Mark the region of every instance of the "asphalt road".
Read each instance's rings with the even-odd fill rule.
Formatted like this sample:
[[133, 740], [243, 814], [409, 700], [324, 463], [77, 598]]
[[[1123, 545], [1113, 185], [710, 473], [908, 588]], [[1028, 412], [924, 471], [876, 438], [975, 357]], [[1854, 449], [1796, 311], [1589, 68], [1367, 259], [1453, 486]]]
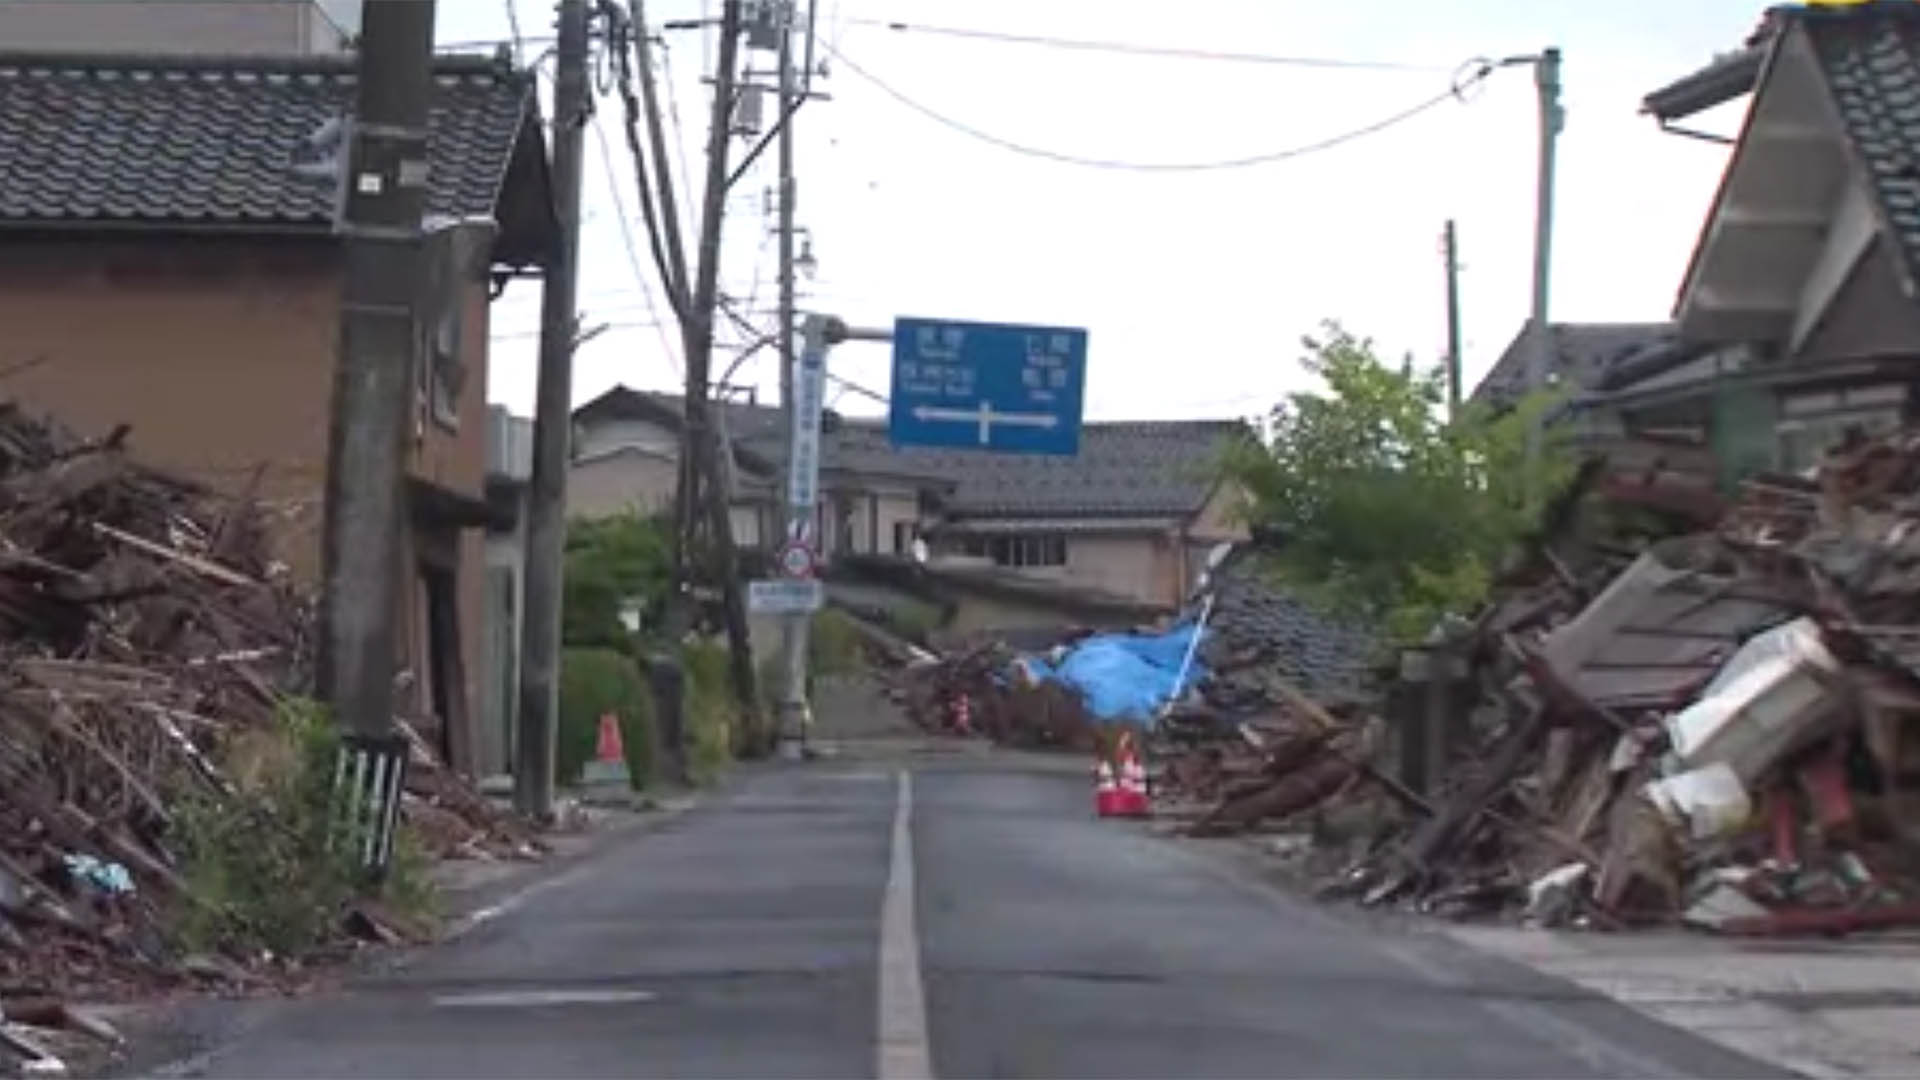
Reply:
[[462, 937], [328, 997], [276, 1006], [221, 1045], [166, 1072], [207, 1077], [836, 1077], [936, 1075], [942, 1077], [1753, 1077], [1776, 1073], [1556, 981], [1471, 953], [1435, 935], [1362, 923], [1284, 896], [1226, 859], [1091, 816], [1083, 777], [989, 761], [930, 762], [825, 762], [756, 772], [702, 809], [508, 900]]

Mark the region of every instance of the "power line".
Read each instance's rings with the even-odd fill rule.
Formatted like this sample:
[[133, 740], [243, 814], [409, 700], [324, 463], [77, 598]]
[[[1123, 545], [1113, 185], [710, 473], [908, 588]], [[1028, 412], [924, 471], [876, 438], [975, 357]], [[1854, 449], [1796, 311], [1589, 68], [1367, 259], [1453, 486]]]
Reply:
[[669, 122], [673, 137], [673, 149], [683, 191], [694, 191], [685, 151], [685, 137], [677, 102], [676, 82], [671, 63], [671, 50], [663, 37], [659, 42], [661, 58], [661, 72], [665, 87]]
[[985, 29], [922, 25], [890, 20], [856, 18], [845, 20], [850, 25], [881, 27], [897, 31], [998, 43], [1159, 58], [1329, 69], [1407, 72], [1446, 72], [1447, 68], [1430, 65], [1378, 60], [1282, 55], [1157, 45], [1006, 32]]
[[914, 100], [867, 71], [831, 44], [822, 46], [851, 71], [906, 108], [962, 134], [1012, 152], [1061, 164], [1108, 170], [1169, 173], [1233, 170], [1281, 162], [1332, 149], [1404, 123], [1453, 100], [1464, 102], [1467, 91], [1484, 80], [1497, 68], [1493, 62], [1481, 58], [1468, 62], [1446, 90], [1370, 124], [1302, 145], [1235, 158], [1188, 162], [1143, 162], [1080, 156], [1010, 140], [952, 118]]
[[523, 66], [524, 41], [517, 11], [517, 0], [504, 0], [505, 13], [510, 31], [513, 63], [516, 67]]
[[[582, 330], [591, 331], [603, 328], [610, 330], [637, 329], [650, 327], [659, 328], [664, 325], [659, 319], [628, 319], [624, 320], [610, 320], [603, 323], [588, 323], [583, 325]], [[489, 334], [490, 341], [506, 341], [532, 339], [539, 337], [541, 333], [537, 328], [524, 330], [496, 331]]]
[[638, 255], [608, 140], [599, 119], [599, 111], [595, 110], [592, 115], [591, 125], [595, 133], [605, 177], [618, 219], [620, 235], [629, 266], [648, 314], [650, 323], [655, 329], [663, 351], [677, 374], [681, 371], [681, 364], [662, 323]]

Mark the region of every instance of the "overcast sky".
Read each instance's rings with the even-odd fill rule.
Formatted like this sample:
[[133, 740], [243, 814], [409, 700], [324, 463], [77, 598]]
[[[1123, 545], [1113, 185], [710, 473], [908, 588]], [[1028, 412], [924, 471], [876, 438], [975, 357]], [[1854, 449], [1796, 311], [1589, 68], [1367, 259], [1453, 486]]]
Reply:
[[[1467, 384], [1490, 366], [1524, 321], [1529, 303], [1536, 151], [1535, 94], [1530, 67], [1499, 70], [1468, 97], [1344, 146], [1253, 168], [1181, 173], [1085, 168], [1013, 153], [913, 112], [877, 84], [979, 132], [1059, 154], [1149, 164], [1244, 158], [1306, 145], [1377, 122], [1443, 90], [1466, 61], [1562, 48], [1567, 119], [1561, 150], [1552, 298], [1555, 322], [1664, 319], [1727, 155], [1726, 148], [1665, 133], [1637, 110], [1642, 95], [1741, 43], [1763, 8], [1740, 0], [1573, 2], [1569, 0], [1383, 0], [1337, 5], [1318, 0], [819, 0], [820, 100], [798, 114], [799, 221], [810, 231], [820, 273], [802, 286], [802, 305], [877, 326], [903, 314], [1083, 326], [1090, 331], [1087, 409], [1090, 420], [1256, 414], [1302, 381], [1298, 340], [1328, 318], [1426, 361], [1443, 355], [1446, 322], [1439, 236], [1448, 217], [1459, 223]], [[642, 245], [631, 259], [619, 225], [624, 206], [636, 245], [644, 244], [616, 98], [605, 99], [588, 142], [581, 303], [587, 325], [612, 325], [578, 353], [574, 399], [582, 402], [616, 384], [676, 388], [678, 361]], [[774, 298], [770, 154], [729, 203], [725, 289], [769, 312]], [[1391, 70], [1168, 59], [989, 41], [874, 25], [883, 19], [912, 25], [1405, 65]], [[538, 283], [513, 285], [497, 307], [489, 398], [526, 414], [532, 406]], [[713, 34], [666, 31], [687, 178], [700, 177]], [[505, 39], [511, 2], [529, 39], [553, 34], [548, 0], [440, 0], [441, 43]], [[849, 344], [833, 356], [832, 371], [878, 395], [887, 392], [886, 348]], [[654, 0], [654, 22], [718, 15], [718, 0]], [[745, 365], [739, 380], [778, 385], [770, 354]], [[1700, 121], [1725, 133], [1737, 128], [1737, 105]], [[874, 402], [842, 389], [837, 408], [872, 412]], [[754, 67], [771, 79], [771, 55], [753, 54]]]

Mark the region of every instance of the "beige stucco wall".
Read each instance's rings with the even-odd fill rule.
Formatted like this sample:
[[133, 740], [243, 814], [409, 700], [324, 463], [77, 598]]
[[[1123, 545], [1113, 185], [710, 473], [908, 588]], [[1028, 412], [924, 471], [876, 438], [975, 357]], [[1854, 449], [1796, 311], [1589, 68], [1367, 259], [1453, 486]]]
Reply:
[[630, 509], [651, 512], [670, 508], [677, 483], [678, 467], [676, 461], [635, 450], [628, 450], [605, 457], [575, 463], [569, 470], [567, 482], [567, 504], [569, 516], [599, 517], [620, 513]]
[[1173, 568], [1165, 556], [1167, 545], [1164, 536], [1132, 535], [1128, 536], [1068, 536], [1068, 564], [1063, 571], [1035, 571], [1035, 577], [1051, 577], [1074, 584], [1156, 603], [1169, 603], [1173, 594]]
[[[229, 492], [247, 492], [267, 509], [275, 552], [308, 587], [318, 586], [329, 415], [337, 347], [340, 279], [336, 247], [330, 242], [173, 240], [131, 241], [72, 238], [57, 242], [12, 241], [0, 247], [0, 370], [8, 371], [0, 396], [86, 436], [102, 436], [124, 422], [134, 458]], [[469, 291], [463, 345], [467, 376], [453, 429], [412, 413], [407, 463], [412, 474], [474, 499], [483, 497], [488, 305], [478, 282]], [[455, 544], [464, 700], [476, 703], [484, 650], [484, 551], [479, 529], [468, 529]], [[418, 583], [411, 560], [397, 605], [401, 664], [424, 671], [409, 610]]]
[[[0, 0], [0, 40], [10, 49], [42, 51], [86, 51], [159, 54], [331, 54], [342, 52], [341, 32], [333, 25], [322, 5], [303, 0]], [[344, 20], [354, 14], [349, 4], [329, 0], [335, 17]]]

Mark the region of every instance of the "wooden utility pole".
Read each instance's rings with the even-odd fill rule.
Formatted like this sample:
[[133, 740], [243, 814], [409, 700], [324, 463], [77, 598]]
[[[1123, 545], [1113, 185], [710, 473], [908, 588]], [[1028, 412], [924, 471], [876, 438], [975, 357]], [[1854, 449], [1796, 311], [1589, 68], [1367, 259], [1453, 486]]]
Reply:
[[1455, 222], [1450, 219], [1445, 223], [1442, 241], [1446, 283], [1447, 307], [1447, 364], [1449, 419], [1458, 418], [1462, 402], [1462, 354], [1459, 293], [1459, 266]]
[[764, 752], [764, 732], [749, 639], [746, 608], [725, 486], [718, 482], [718, 433], [711, 421], [709, 387], [718, 300], [719, 263], [728, 175], [727, 164], [732, 117], [736, 104], [738, 53], [741, 30], [741, 0], [725, 0], [709, 129], [697, 269], [688, 317], [683, 324], [687, 373], [687, 432], [696, 444], [695, 468], [703, 480], [713, 556], [712, 570], [722, 592], [734, 694], [748, 729], [746, 744], [751, 753]]
[[377, 740], [392, 733], [395, 663], [394, 611], [400, 580], [407, 415], [418, 361], [413, 305], [422, 279], [422, 221], [427, 192], [427, 137], [434, 0], [369, 0], [364, 4], [355, 118], [350, 126], [343, 211], [346, 269], [329, 431], [323, 533], [324, 576], [317, 670], [319, 691], [340, 725], [351, 734]]
[[691, 566], [705, 520], [710, 575], [722, 591], [733, 690], [748, 727], [745, 747], [757, 753], [765, 742], [747, 627], [745, 601], [731, 527], [727, 494], [717, 471], [721, 448], [710, 401], [711, 367], [719, 293], [719, 262], [728, 173], [731, 121], [736, 104], [742, 13], [740, 0], [726, 0], [723, 6], [708, 139], [696, 262], [689, 276], [680, 247], [666, 159], [664, 127], [652, 78], [647, 24], [641, 0], [631, 0], [632, 28], [644, 103], [666, 235], [667, 285], [681, 326], [685, 369], [682, 435], [667, 626], [674, 635], [685, 628], [690, 600]]
[[577, 273], [583, 139], [588, 116], [588, 0], [560, 0], [551, 173], [558, 229], [543, 278], [542, 320], [525, 553], [522, 638], [514, 777], [515, 810], [538, 822], [550, 818], [553, 808], [566, 521], [566, 476], [570, 458], [572, 362], [575, 349]]

